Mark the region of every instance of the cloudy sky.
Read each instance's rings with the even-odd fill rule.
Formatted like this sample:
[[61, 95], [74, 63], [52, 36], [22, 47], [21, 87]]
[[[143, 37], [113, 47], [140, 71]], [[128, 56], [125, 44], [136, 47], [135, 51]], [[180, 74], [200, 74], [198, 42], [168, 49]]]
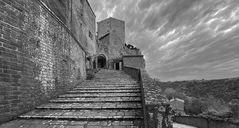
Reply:
[[97, 17], [97, 22], [108, 17], [114, 17], [120, 19], [125, 20], [126, 24], [126, 40], [137, 47], [140, 48], [145, 56], [148, 73], [154, 78], [158, 78], [163, 81], [185, 80], [198, 79], [214, 79], [232, 77], [239, 77], [239, 0], [89, 0], [90, 3]]

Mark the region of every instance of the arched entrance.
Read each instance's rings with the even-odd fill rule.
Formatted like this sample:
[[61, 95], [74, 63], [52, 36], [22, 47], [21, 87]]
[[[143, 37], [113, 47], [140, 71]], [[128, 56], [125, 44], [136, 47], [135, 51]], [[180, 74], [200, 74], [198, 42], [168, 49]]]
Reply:
[[99, 55], [97, 58], [98, 62], [97, 60], [97, 67], [100, 68], [106, 68], [106, 57], [103, 55]]

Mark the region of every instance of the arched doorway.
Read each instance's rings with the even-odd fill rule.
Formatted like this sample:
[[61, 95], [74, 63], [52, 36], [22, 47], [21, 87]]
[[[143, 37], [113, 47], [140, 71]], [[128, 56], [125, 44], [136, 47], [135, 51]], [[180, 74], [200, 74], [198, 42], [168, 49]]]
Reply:
[[98, 66], [96, 67], [101, 68], [106, 68], [106, 57], [103, 55], [99, 55], [97, 58], [98, 62], [97, 60], [97, 64]]

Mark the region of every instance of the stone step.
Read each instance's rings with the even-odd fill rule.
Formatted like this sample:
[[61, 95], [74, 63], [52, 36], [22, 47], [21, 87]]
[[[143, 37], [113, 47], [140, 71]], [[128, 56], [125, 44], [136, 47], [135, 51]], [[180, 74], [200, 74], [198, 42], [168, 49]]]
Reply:
[[78, 86], [74, 89], [83, 88], [140, 88], [140, 86], [138, 85], [96, 85], [92, 84], [90, 85], [86, 85]]
[[94, 83], [101, 84], [137, 84], [137, 82], [133, 82], [123, 81], [107, 81], [103, 80], [101, 81], [94, 81]]
[[96, 98], [59, 98], [52, 100], [50, 100], [50, 102], [55, 103], [93, 103], [91, 102], [96, 103], [98, 102], [103, 103], [108, 103], [123, 102], [129, 103], [132, 102], [140, 102], [141, 104], [141, 98], [139, 97], [98, 97]]
[[96, 94], [101, 93], [138, 93], [141, 91], [139, 90], [79, 90], [77, 91], [69, 91], [66, 93], [74, 94], [78, 94], [91, 93], [91, 94], [98, 93]]
[[129, 77], [125, 76], [127, 77], [123, 76], [117, 75], [119, 76], [109, 76], [111, 77], [106, 76], [99, 78], [94, 78], [94, 80], [103, 80], [101, 79], [108, 80], [125, 80], [134, 81], [136, 80], [131, 77]]
[[143, 119], [143, 115], [141, 110], [34, 110], [32, 111], [27, 113], [20, 116], [18, 117], [21, 119], [48, 119], [67, 120], [77, 120], [81, 121], [86, 120], [126, 120]]
[[142, 120], [138, 120], [126, 121], [127, 120], [119, 121], [81, 121], [63, 120], [49, 120], [31, 119], [17, 119], [4, 124], [0, 125], [0, 128], [109, 128], [107, 127], [114, 128], [143, 128]]
[[139, 82], [135, 81], [121, 80], [93, 80], [90, 82], [103, 83], [113, 83], [126, 84], [136, 84]]
[[115, 75], [109, 76], [103, 75], [105, 76], [97, 77], [97, 76], [93, 79], [96, 80], [119, 80], [117, 79], [123, 80], [127, 80], [134, 81], [136, 80], [129, 76]]
[[82, 88], [78, 87], [78, 88], [73, 89], [77, 91], [78, 90], [140, 90], [140, 87], [106, 87], [104, 88], [100, 87], [102, 88], [98, 87], [80, 87]]
[[98, 93], [94, 94], [69, 94], [61, 95], [58, 97], [62, 98], [66, 97], [64, 98], [70, 97], [68, 98], [73, 97], [80, 97], [78, 98], [82, 97], [86, 97], [84, 98], [89, 97], [140, 97], [140, 93]]
[[101, 109], [99, 110], [105, 109], [109, 110], [110, 109], [142, 109], [141, 103], [123, 103], [117, 102], [119, 103], [83, 103], [85, 104], [79, 103], [50, 103], [42, 105], [37, 107], [37, 109], [43, 109], [60, 110], [92, 110]]
[[106, 82], [92, 82], [94, 83], [82, 84], [77, 86], [140, 86], [138, 84], [134, 84], [122, 83], [114, 83], [110, 82], [112, 83]]
[[111, 79], [113, 80], [107, 79], [109, 80], [105, 79], [94, 79], [92, 80], [85, 80], [85, 82], [106, 82], [119, 83], [136, 83], [139, 81], [125, 79], [117, 80], [119, 79], [113, 79], [115, 80]]
[[103, 78], [110, 79], [126, 79], [134, 81], [136, 80], [134, 79], [130, 76], [120, 75], [105, 75], [105, 73], [103, 77], [103, 75], [99, 76], [99, 75], [94, 78], [95, 79], [99, 80]]

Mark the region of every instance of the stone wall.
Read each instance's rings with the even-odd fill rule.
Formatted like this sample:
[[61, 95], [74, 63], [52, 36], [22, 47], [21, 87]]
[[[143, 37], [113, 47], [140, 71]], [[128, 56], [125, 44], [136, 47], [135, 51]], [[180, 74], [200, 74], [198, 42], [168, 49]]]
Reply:
[[95, 29], [96, 29], [95, 22], [95, 17], [96, 19], [94, 12], [92, 11], [90, 6], [87, 0], [72, 0], [72, 8], [71, 23], [70, 28], [73, 33], [78, 40], [81, 40], [81, 42], [80, 42], [84, 48], [85, 48], [89, 55], [91, 56], [96, 53], [96, 46]]
[[78, 82], [85, 78], [85, 52], [80, 46], [79, 42], [63, 24], [51, 13], [37, 0], [1, 0], [0, 3], [0, 122], [6, 121], [33, 108], [38, 105], [56, 96], [73, 87]]
[[108, 47], [110, 43], [109, 40], [109, 34], [105, 36], [98, 40], [99, 42], [97, 44], [97, 51], [98, 55], [102, 54], [107, 55], [108, 58], [109, 48], [110, 47]]
[[160, 95], [162, 93], [159, 91], [159, 87], [155, 86], [154, 84], [154, 80], [150, 78], [150, 77], [146, 71], [145, 69], [141, 69], [140, 71], [142, 83], [144, 91], [145, 102], [146, 110], [146, 115], [148, 126], [148, 128], [172, 128], [172, 114], [173, 116], [172, 110], [170, 106], [166, 101], [166, 98]]
[[66, 24], [69, 25], [70, 23], [68, 22], [71, 17], [71, 0], [41, 0], [45, 3], [44, 4], [48, 5], [46, 6], [49, 7], [60, 20]]
[[84, 15], [83, 13], [84, 19], [84, 26], [83, 24], [84, 35], [86, 36], [87, 42], [87, 50], [91, 56], [95, 54], [96, 54], [96, 36], [95, 38], [96, 34], [96, 23], [95, 19], [96, 17], [87, 0], [84, 0]]
[[110, 32], [110, 25], [111, 23], [109, 18], [104, 20], [103, 20], [99, 22], [97, 22], [97, 26], [98, 38], [100, 38]]
[[[124, 21], [118, 20], [113, 18], [109, 18], [102, 21], [98, 22], [98, 35], [99, 39], [100, 39], [107, 34], [109, 34], [109, 39], [110, 40], [106, 41], [110, 43], [107, 46], [107, 58], [109, 58], [109, 60], [121, 58], [124, 52], [125, 36], [125, 25]], [[105, 44], [107, 43], [103, 42], [107, 40], [102, 40], [97, 43], [101, 43], [99, 45]], [[103, 49], [99, 49], [98, 53], [99, 53], [103, 52], [100, 50], [105, 50]]]
[[114, 36], [111, 36], [110, 42], [111, 40], [112, 44], [117, 45], [124, 45], [125, 43], [125, 23], [124, 21], [113, 18], [109, 18], [111, 19], [111, 22], [110, 27], [111, 25], [110, 33], [114, 34]]
[[141, 70], [141, 74], [143, 86], [145, 94], [145, 101], [147, 105], [152, 104], [158, 104], [163, 102], [167, 99], [161, 95], [161, 88], [158, 86], [156, 86], [154, 80], [151, 78], [150, 77], [147, 72], [146, 70], [142, 69]]
[[123, 56], [123, 65], [127, 67], [138, 68], [144, 69], [145, 67], [145, 61], [143, 57], [143, 55], [126, 55], [128, 56]]

